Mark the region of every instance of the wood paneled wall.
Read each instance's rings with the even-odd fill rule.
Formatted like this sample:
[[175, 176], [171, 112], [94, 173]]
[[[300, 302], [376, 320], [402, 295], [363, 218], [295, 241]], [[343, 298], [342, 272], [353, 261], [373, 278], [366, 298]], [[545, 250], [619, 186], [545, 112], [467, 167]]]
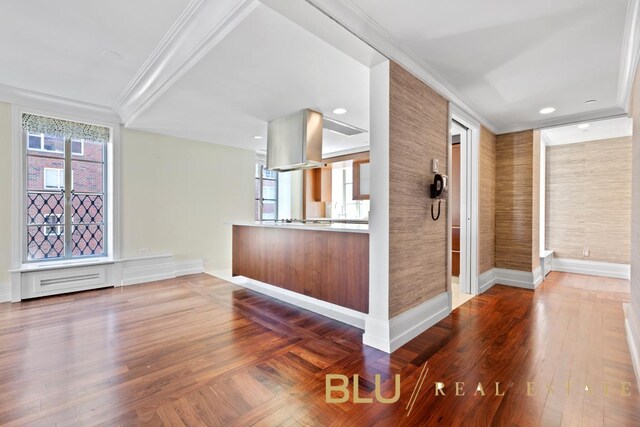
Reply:
[[[632, 137], [546, 147], [546, 248], [556, 251], [554, 257], [620, 263], [630, 263], [631, 208], [632, 166]], [[583, 251], [587, 247], [591, 252], [589, 257], [583, 257]]]
[[640, 326], [638, 320], [640, 312], [640, 67], [638, 67], [634, 82], [632, 96], [633, 135], [632, 162], [632, 203], [631, 256], [631, 313], [630, 318], [635, 316], [636, 339], [640, 333], [637, 328]]
[[431, 159], [439, 159], [441, 173], [447, 174], [448, 126], [448, 101], [397, 64], [390, 62], [390, 96], [389, 201], [390, 205], [389, 244], [389, 315], [394, 317], [446, 291], [447, 273], [447, 202], [442, 200], [442, 213], [439, 221], [432, 221], [430, 212], [432, 201], [429, 197], [429, 186], [432, 182]]
[[479, 208], [479, 216], [478, 220], [479, 234], [479, 273], [483, 273], [495, 267], [495, 220], [496, 186], [496, 137], [491, 131], [484, 127], [481, 128], [479, 157], [479, 194], [478, 198]]
[[535, 135], [533, 130], [500, 135], [496, 137], [495, 245], [495, 267], [532, 272], [539, 264], [538, 219], [539, 211], [538, 197], [535, 193], [539, 192], [539, 178], [536, 183], [536, 173], [534, 169], [540, 168], [535, 159], [539, 159], [539, 146], [536, 147]]

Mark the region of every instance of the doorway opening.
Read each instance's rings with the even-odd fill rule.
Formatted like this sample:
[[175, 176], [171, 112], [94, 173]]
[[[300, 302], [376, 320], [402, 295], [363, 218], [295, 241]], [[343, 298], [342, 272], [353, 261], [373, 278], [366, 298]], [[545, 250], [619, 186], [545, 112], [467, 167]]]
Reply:
[[459, 307], [478, 294], [477, 259], [477, 195], [478, 191], [477, 174], [479, 126], [468, 120], [461, 114], [454, 111], [451, 118], [450, 134], [449, 167], [450, 174], [449, 211], [450, 261], [450, 273], [451, 277], [450, 296], [452, 309]]

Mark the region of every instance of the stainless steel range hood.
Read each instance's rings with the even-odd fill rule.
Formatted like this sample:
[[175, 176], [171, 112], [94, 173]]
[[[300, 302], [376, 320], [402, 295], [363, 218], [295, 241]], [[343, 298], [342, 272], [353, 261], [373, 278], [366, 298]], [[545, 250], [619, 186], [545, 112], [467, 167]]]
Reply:
[[268, 124], [267, 157], [267, 168], [271, 170], [282, 171], [323, 167], [322, 153], [323, 114], [309, 109], [305, 109], [289, 115], [272, 120]]

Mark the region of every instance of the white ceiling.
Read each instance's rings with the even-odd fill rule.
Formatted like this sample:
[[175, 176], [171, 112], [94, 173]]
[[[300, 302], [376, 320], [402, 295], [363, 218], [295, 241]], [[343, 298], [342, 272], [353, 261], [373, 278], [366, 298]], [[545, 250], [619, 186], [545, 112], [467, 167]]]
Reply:
[[[469, 106], [493, 123], [498, 130], [539, 127], [541, 121], [600, 111], [604, 114], [623, 111], [616, 103], [626, 14], [628, 5], [627, 0], [496, 0], [473, 1], [411, 0], [349, 0], [419, 60], [448, 82]], [[548, 105], [558, 109], [552, 115], [542, 116], [537, 112]], [[597, 104], [585, 105], [587, 99], [598, 99]]]
[[140, 68], [187, 5], [189, 0], [162, 0], [162, 8], [154, 0], [122, 0], [100, 1], [72, 0], [32, 0], [28, 1], [0, 1], [0, 84], [105, 106], [113, 105], [123, 90]]
[[[198, 63], [170, 88], [151, 106], [130, 123], [129, 127], [198, 140], [250, 149], [266, 149], [267, 121], [306, 108], [310, 108], [362, 129], [369, 130], [369, 68], [266, 6], [261, 4], [245, 18]], [[367, 146], [369, 138], [368, 133], [347, 138], [325, 130], [323, 152], [328, 153]], [[344, 31], [335, 23], [308, 5], [317, 18]], [[338, 107], [346, 108], [348, 113], [337, 117], [331, 111]], [[263, 140], [254, 140], [255, 135], [262, 136]]]
[[585, 129], [578, 128], [578, 124], [569, 125], [542, 130], [543, 139], [546, 145], [559, 145], [583, 142], [600, 140], [631, 136], [632, 132], [633, 122], [631, 118], [625, 117], [612, 119], [586, 122], [580, 123], [590, 125]]
[[[620, 63], [624, 57], [625, 28], [628, 0], [498, 0], [445, 2], [438, 0], [345, 0], [338, 2], [291, 0], [164, 0], [161, 7], [150, 0], [95, 2], [76, 0], [0, 1], [0, 84], [114, 108], [130, 127], [182, 137], [252, 149], [264, 148], [266, 140], [253, 140], [254, 135], [266, 136], [267, 121], [301, 108], [314, 108], [330, 116], [335, 107], [345, 107], [349, 113], [337, 119], [368, 130], [368, 68], [384, 59], [367, 42], [389, 56], [399, 47], [408, 68], [429, 82], [431, 74], [447, 95], [469, 107], [472, 115], [481, 116], [497, 132], [540, 127], [614, 115], [624, 111], [619, 92], [626, 87]], [[369, 134], [348, 138], [326, 132], [325, 152], [337, 152], [366, 146]], [[184, 67], [166, 67], [166, 62], [180, 60], [176, 52], [191, 52], [179, 43], [188, 37], [197, 46], [201, 36], [206, 48], [184, 60]], [[133, 82], [138, 90], [153, 87], [129, 115], [121, 107]], [[206, 12], [218, 7], [220, 13], [245, 6], [246, 13], [231, 14], [228, 31], [214, 32], [220, 23]], [[189, 12], [201, 13], [199, 23], [211, 28], [189, 27]], [[326, 17], [327, 7], [332, 4], [336, 12], [348, 10], [348, 20], [336, 13]], [[558, 110], [544, 117], [537, 110], [550, 105]], [[163, 46], [173, 57], [162, 57]], [[595, 104], [584, 104], [587, 99], [598, 99]], [[424, 72], [415, 72], [416, 63]]]

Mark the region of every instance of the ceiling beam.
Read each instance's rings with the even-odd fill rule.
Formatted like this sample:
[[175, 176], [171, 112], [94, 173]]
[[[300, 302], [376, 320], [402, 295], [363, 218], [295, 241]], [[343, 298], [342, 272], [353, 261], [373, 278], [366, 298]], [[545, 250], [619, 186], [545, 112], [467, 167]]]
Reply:
[[122, 93], [113, 108], [120, 114], [125, 125], [128, 126], [148, 108], [199, 61], [261, 3], [256, 0], [192, 0]]

